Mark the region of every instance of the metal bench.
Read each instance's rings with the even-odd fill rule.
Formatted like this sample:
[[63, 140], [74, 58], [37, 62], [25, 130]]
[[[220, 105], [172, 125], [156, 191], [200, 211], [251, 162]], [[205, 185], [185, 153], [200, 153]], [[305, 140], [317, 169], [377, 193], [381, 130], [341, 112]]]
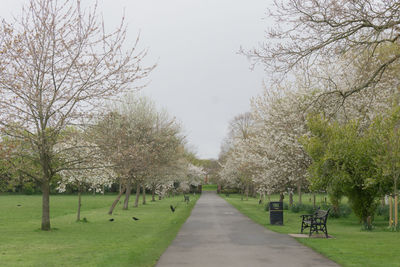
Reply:
[[328, 211], [317, 209], [314, 214], [302, 215], [301, 214], [302, 219], [301, 232], [302, 234], [305, 228], [310, 228], [309, 234], [310, 238], [311, 236], [314, 232], [319, 233], [320, 231], [324, 233], [327, 239], [328, 237], [327, 227], [326, 224], [330, 209], [326, 210]]

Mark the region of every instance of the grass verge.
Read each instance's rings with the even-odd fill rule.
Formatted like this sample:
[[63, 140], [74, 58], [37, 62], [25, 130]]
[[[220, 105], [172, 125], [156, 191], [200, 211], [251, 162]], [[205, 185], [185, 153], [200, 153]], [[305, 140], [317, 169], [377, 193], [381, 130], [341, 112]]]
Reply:
[[[374, 223], [375, 227], [373, 231], [363, 231], [361, 226], [355, 216], [352, 214], [346, 218], [329, 218], [327, 223], [328, 233], [334, 237], [334, 239], [304, 238], [297, 238], [298, 241], [308, 246], [343, 266], [400, 266], [400, 255], [399, 251], [400, 243], [400, 233], [388, 231], [387, 226], [387, 222], [380, 216], [376, 216]], [[225, 200], [254, 221], [273, 231], [286, 234], [300, 232], [301, 221], [300, 214], [306, 214], [302, 212], [296, 213], [288, 211], [284, 211], [284, 226], [269, 225], [269, 213], [264, 210], [264, 205], [258, 205], [258, 199], [251, 198], [247, 201], [240, 201], [240, 195], [232, 194], [227, 197], [221, 194]]]
[[217, 191], [217, 185], [215, 184], [205, 184], [203, 185], [202, 186], [202, 190], [205, 191]]
[[[88, 222], [76, 222], [77, 196], [67, 195], [57, 195], [51, 196], [51, 213], [52, 231], [46, 232], [39, 230], [41, 219], [41, 196], [5, 195], [0, 197], [0, 266], [153, 266], [175, 237], [181, 226], [185, 222], [199, 196], [193, 197], [188, 205], [183, 202], [183, 196], [177, 196], [141, 205], [137, 208], [130, 207], [129, 210], [122, 210], [120, 203], [116, 208], [113, 215], [107, 215], [108, 209], [115, 197], [114, 195], [84, 195], [82, 201], [81, 218], [86, 218]], [[169, 205], [178, 205], [175, 214], [171, 212]], [[133, 216], [140, 219], [136, 221], [132, 220]], [[111, 217], [115, 221], [108, 221]], [[151, 200], [150, 196], [146, 199]]]

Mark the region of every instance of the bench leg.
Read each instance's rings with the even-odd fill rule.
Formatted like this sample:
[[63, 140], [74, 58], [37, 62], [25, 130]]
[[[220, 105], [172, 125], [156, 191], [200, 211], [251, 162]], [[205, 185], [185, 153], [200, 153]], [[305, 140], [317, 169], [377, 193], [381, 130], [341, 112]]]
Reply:
[[311, 227], [309, 225], [303, 222], [302, 221], [301, 230], [301, 234], [303, 234], [304, 230], [309, 227]]
[[325, 231], [324, 232], [326, 236], [327, 239], [328, 237], [327, 227], [325, 224], [324, 229]]

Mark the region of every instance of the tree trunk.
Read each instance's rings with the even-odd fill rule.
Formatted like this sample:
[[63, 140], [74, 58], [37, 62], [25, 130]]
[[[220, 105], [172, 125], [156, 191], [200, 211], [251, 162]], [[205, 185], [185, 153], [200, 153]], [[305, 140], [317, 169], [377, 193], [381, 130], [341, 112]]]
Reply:
[[395, 176], [394, 185], [394, 225], [397, 229], [398, 223], [398, 202], [397, 185], [397, 176]]
[[134, 207], [138, 207], [140, 192], [140, 184], [138, 181], [136, 188], [136, 194]]
[[334, 195], [332, 196], [331, 194], [330, 199], [332, 206], [333, 210], [336, 214], [340, 214], [340, 199], [338, 195]]
[[152, 193], [152, 202], [155, 202], [155, 190], [157, 189], [153, 188]]
[[159, 196], [159, 200], [162, 200], [162, 198], [160, 194]]
[[247, 182], [245, 191], [246, 197], [246, 201], [248, 201], [249, 191], [249, 185]]
[[284, 198], [284, 193], [282, 192], [280, 192], [280, 202], [283, 202]]
[[81, 204], [81, 185], [82, 184], [78, 183], [78, 203], [77, 218], [78, 223], [80, 220]]
[[48, 231], [51, 229], [50, 226], [50, 201], [49, 197], [50, 193], [50, 188], [49, 181], [47, 178], [42, 184], [41, 189], [42, 187], [42, 217], [41, 230]]
[[301, 185], [301, 181], [298, 181], [297, 186], [298, 202], [300, 204], [302, 204], [302, 198]]
[[112, 204], [108, 213], [110, 215], [112, 214], [114, 209], [118, 203], [121, 197], [126, 189], [127, 188], [122, 188], [119, 193], [117, 197]]
[[129, 205], [129, 200], [132, 188], [131, 189], [132, 185], [130, 180], [129, 182], [128, 180], [126, 188], [125, 197], [124, 201], [123, 210], [127, 210]]
[[313, 193], [313, 208], [316, 209], [316, 195], [317, 194]]
[[372, 230], [372, 217], [371, 216], [367, 216], [366, 221], [367, 228], [368, 230]]
[[142, 196], [143, 200], [142, 204], [145, 205], [146, 203], [146, 189], [144, 184], [143, 183], [142, 190]]
[[396, 193], [395, 197], [394, 210], [394, 224], [397, 229], [398, 225], [398, 196]]
[[294, 191], [290, 190], [289, 195], [289, 206], [292, 207], [293, 205], [293, 192]]
[[393, 226], [392, 225], [393, 219], [393, 206], [392, 199], [392, 195], [390, 195], [389, 200], [389, 227]]

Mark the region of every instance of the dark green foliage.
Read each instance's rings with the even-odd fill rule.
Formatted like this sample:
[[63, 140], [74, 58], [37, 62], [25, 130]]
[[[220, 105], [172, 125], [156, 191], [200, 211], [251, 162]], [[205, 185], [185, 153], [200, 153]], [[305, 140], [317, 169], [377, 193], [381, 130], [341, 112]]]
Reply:
[[320, 189], [327, 190], [334, 205], [332, 212], [340, 216], [338, 206], [341, 196], [344, 195], [348, 197], [350, 205], [353, 210], [355, 215], [359, 217], [362, 222], [366, 223], [370, 223], [376, 207], [375, 200], [379, 195], [382, 184], [382, 179], [380, 179], [378, 168], [374, 160], [376, 152], [376, 139], [365, 133], [357, 122], [349, 122], [345, 124], [340, 124], [336, 122], [332, 122], [320, 116], [316, 116], [309, 119], [308, 124], [312, 135], [301, 140], [307, 152], [312, 158], [313, 162], [309, 169], [312, 189], [316, 190]]
[[384, 206], [379, 205], [377, 209], [376, 210], [376, 215], [379, 216], [383, 216], [384, 218], [384, 220], [389, 220], [389, 207], [388, 205], [384, 205]]
[[227, 195], [232, 194], [239, 193], [239, 190], [235, 188], [227, 188], [222, 190], [221, 189], [221, 194], [226, 194], [224, 195], [229, 194]]
[[[350, 207], [349, 206], [349, 205], [344, 204], [340, 204], [337, 209], [334, 209], [332, 204], [322, 202], [319, 206], [321, 210], [326, 210], [330, 209], [329, 216], [329, 218], [333, 218], [348, 217], [351, 213], [352, 212]], [[294, 213], [311, 214], [312, 214], [317, 210], [310, 204], [294, 204], [289, 210]]]
[[10, 182], [11, 178], [6, 175], [2, 175], [0, 172], [0, 192], [5, 192], [12, 191], [13, 187], [12, 187]]
[[289, 208], [289, 207], [288, 203], [284, 202], [283, 203], [283, 210], [288, 210]]
[[31, 195], [35, 193], [36, 192], [35, 188], [35, 184], [31, 182], [28, 182], [23, 185], [23, 193], [27, 195]]
[[[388, 205], [384, 205], [384, 206], [379, 205], [376, 210], [376, 215], [378, 216], [382, 216], [385, 221], [389, 221], [389, 207]], [[400, 213], [400, 204], [398, 207]]]
[[336, 210], [331, 203], [321, 203], [320, 208], [320, 209], [325, 210], [326, 210], [330, 209], [329, 216], [329, 218], [335, 218], [348, 217], [352, 212], [352, 210], [350, 206], [346, 204], [340, 204]]
[[336, 218], [343, 217], [347, 217], [352, 213], [352, 209], [347, 205], [340, 205], [339, 208], [339, 213], [336, 213], [334, 210], [331, 214], [330, 212], [330, 217], [334, 217]]
[[313, 205], [307, 204], [294, 204], [289, 210], [295, 213], [303, 212], [307, 214], [311, 214], [315, 212]]

